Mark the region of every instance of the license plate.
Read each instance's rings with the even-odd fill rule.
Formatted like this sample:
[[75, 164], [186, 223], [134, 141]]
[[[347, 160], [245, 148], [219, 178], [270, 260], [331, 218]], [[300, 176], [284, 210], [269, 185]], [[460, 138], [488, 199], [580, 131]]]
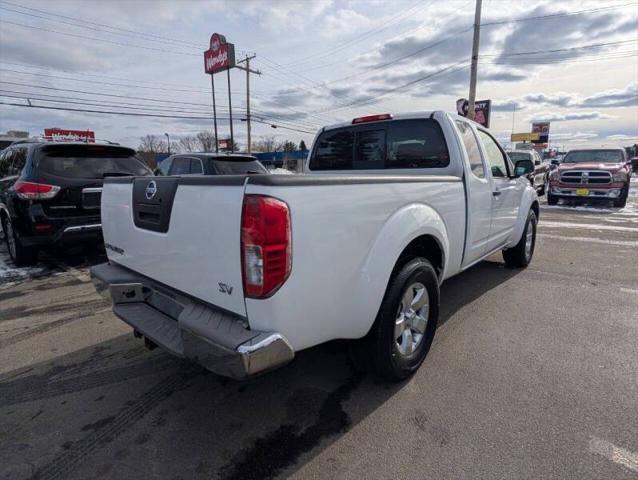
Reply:
[[576, 189], [576, 195], [581, 196], [588, 196], [590, 192], [590, 190], [585, 188], [580, 188]]

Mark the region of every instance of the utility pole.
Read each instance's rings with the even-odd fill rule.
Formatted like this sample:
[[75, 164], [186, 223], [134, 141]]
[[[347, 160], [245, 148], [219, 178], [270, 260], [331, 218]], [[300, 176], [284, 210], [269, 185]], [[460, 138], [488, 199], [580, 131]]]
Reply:
[[475, 105], [476, 91], [477, 71], [480, 35], [481, 8], [482, 4], [482, 0], [476, 0], [473, 42], [472, 51], [471, 66], [470, 89], [469, 87], [468, 113], [467, 117], [473, 121], [475, 117]]
[[[250, 82], [249, 84], [250, 72], [261, 76], [261, 72], [257, 70], [250, 70], [250, 60], [256, 57], [255, 53], [251, 56], [246, 55], [244, 59], [236, 63], [236, 68], [246, 71], [246, 111], [247, 133], [247, 153], [251, 155], [251, 126], [250, 99]], [[246, 67], [242, 67], [237, 64], [246, 62]]]

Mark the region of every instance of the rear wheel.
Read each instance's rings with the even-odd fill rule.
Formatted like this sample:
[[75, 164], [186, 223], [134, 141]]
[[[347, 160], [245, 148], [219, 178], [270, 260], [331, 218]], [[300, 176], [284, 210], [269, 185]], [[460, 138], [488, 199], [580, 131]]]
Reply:
[[427, 259], [418, 257], [411, 260], [393, 277], [387, 290], [372, 331], [366, 340], [369, 357], [376, 372], [393, 381], [403, 380], [414, 373], [423, 362], [431, 346], [437, 326], [439, 305], [439, 286], [436, 271]]
[[527, 267], [532, 259], [535, 247], [537, 220], [535, 212], [530, 210], [527, 218], [525, 227], [521, 238], [517, 245], [502, 252], [504, 260], [507, 266], [512, 267]]
[[23, 245], [19, 237], [15, 231], [10, 218], [4, 218], [3, 227], [5, 234], [5, 239], [10, 257], [14, 264], [19, 267], [31, 265], [35, 264], [37, 262], [38, 252], [35, 247], [28, 247]]

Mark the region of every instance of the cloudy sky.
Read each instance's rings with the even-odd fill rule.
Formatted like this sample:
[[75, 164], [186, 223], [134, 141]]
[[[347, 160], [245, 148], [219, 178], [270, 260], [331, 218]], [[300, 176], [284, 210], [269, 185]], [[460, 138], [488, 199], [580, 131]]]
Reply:
[[[212, 127], [210, 77], [203, 72], [203, 53], [213, 32], [223, 33], [235, 45], [236, 55], [255, 54], [251, 67], [261, 70], [262, 76], [251, 76], [251, 108], [257, 122], [253, 127], [253, 138], [268, 135], [309, 143], [318, 127], [366, 114], [438, 109], [455, 110], [455, 100], [468, 94], [474, 0], [269, 0], [165, 1], [119, 0], [48, 1], [0, 0], [0, 132], [18, 129], [40, 134], [45, 127], [93, 129], [96, 135], [136, 147], [142, 135], [170, 133], [172, 140]], [[530, 121], [551, 120], [550, 142], [565, 147], [633, 144], [638, 142], [638, 2], [626, 0], [592, 1], [545, 1], [483, 0], [477, 99], [493, 99], [492, 131], [507, 144], [511, 132], [530, 132]], [[231, 93], [236, 141], [245, 144], [245, 72], [231, 71]], [[221, 136], [228, 133], [228, 93], [225, 73], [215, 76]], [[129, 116], [59, 110], [53, 108], [126, 112]], [[29, 103], [49, 109], [19, 107]]]

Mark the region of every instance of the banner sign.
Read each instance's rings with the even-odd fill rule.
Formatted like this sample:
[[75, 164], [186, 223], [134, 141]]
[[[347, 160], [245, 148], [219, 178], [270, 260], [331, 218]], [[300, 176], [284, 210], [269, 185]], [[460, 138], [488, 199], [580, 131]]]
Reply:
[[210, 49], [204, 52], [205, 68], [205, 73], [212, 74], [235, 67], [235, 57], [234, 44], [230, 43], [227, 43], [225, 37], [215, 32], [210, 39]]
[[[474, 121], [486, 128], [489, 128], [491, 109], [491, 100], [477, 100], [475, 103], [475, 116]], [[469, 109], [469, 101], [463, 98], [456, 101], [458, 115], [467, 117]]]
[[218, 145], [219, 149], [224, 150], [229, 150], [231, 146], [231, 142], [230, 139], [221, 139], [218, 141]]
[[78, 141], [94, 143], [95, 141], [95, 132], [88, 130], [72, 130], [56, 128], [44, 128], [44, 136], [48, 139], [56, 141]]
[[534, 141], [539, 140], [540, 136], [539, 133], [535, 132], [536, 133], [512, 133], [511, 136], [511, 141], [513, 142], [517, 142]]
[[537, 143], [542, 143], [544, 144], [548, 143], [549, 132], [550, 128], [550, 122], [536, 122], [532, 124], [532, 133], [539, 133], [539, 138], [533, 142]]

